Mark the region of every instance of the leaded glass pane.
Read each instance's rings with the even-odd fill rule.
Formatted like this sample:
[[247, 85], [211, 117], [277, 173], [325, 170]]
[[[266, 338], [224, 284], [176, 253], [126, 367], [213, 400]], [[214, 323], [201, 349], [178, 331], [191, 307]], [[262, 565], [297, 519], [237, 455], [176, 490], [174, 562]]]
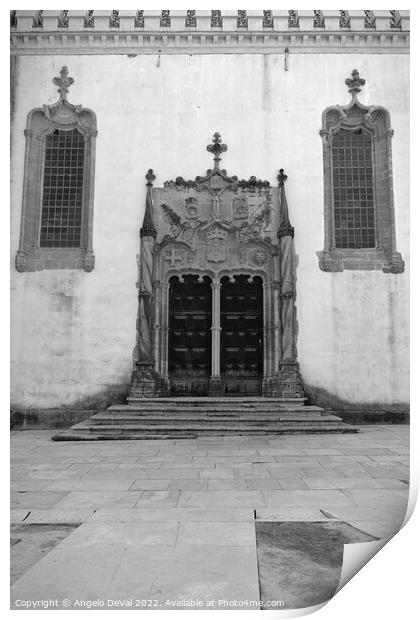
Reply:
[[83, 135], [76, 129], [69, 131], [56, 130], [46, 138], [41, 223], [40, 247], [80, 247], [81, 241], [84, 159], [85, 145]]
[[354, 130], [341, 129], [333, 138], [332, 143], [333, 178], [335, 237], [335, 248], [374, 248], [376, 244], [373, 188], [372, 145], [370, 135], [360, 129]]

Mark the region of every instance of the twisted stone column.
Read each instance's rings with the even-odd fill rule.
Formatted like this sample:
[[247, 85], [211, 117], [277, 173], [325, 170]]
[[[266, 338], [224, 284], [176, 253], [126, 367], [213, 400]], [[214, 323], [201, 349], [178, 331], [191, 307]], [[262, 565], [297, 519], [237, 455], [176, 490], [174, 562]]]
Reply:
[[146, 207], [143, 223], [140, 233], [141, 243], [139, 273], [139, 298], [137, 328], [137, 341], [135, 366], [132, 377], [132, 383], [130, 397], [160, 396], [161, 391], [161, 381], [160, 376], [154, 367], [154, 361], [156, 346], [153, 335], [153, 323], [154, 319], [153, 304], [153, 277], [154, 249], [157, 232], [153, 223], [152, 183], [155, 177], [152, 170], [149, 170], [146, 176], [147, 182]]
[[280, 224], [278, 232], [280, 251], [280, 308], [281, 330], [281, 359], [278, 380], [278, 397], [293, 399], [300, 399], [305, 398], [305, 392], [297, 360], [296, 342], [295, 271], [294, 230], [290, 223], [287, 202], [284, 187], [287, 178], [282, 168], [278, 176], [280, 191]]
[[140, 266], [139, 293], [139, 307], [138, 311], [139, 323], [138, 346], [138, 362], [144, 362], [149, 363], [153, 360], [152, 351], [152, 323], [153, 319], [152, 308], [153, 288], [152, 281], [153, 259], [153, 250], [155, 239], [151, 236], [142, 236], [141, 241]]

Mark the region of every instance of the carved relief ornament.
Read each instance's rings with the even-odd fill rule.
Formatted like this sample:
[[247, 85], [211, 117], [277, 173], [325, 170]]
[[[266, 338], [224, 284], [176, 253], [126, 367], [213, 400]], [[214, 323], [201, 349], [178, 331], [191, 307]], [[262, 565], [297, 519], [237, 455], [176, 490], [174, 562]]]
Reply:
[[206, 250], [207, 260], [214, 262], [222, 262], [227, 260], [227, 247], [228, 231], [216, 226], [208, 231], [207, 230], [206, 237], [207, 241]]

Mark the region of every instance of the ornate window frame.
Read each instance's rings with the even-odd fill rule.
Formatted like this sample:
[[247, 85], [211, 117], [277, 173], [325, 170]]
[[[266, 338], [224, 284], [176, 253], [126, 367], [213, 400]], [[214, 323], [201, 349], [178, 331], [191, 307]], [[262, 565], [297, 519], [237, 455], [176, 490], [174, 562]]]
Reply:
[[[392, 149], [391, 140], [394, 133], [390, 125], [390, 114], [383, 106], [365, 106], [356, 98], [366, 80], [360, 78], [358, 71], [354, 70], [351, 77], [345, 81], [352, 96], [351, 102], [344, 106], [332, 106], [325, 109], [322, 116], [322, 128], [320, 132], [323, 143], [324, 183], [324, 250], [317, 252], [320, 270], [331, 272], [340, 272], [345, 269], [362, 270], [381, 270], [386, 273], [403, 273], [405, 264], [400, 253], [396, 251], [392, 164]], [[374, 248], [344, 249], [335, 247], [334, 200], [333, 185], [332, 148], [333, 136], [342, 129], [347, 130], [361, 129], [371, 136], [372, 144], [372, 154], [376, 244]]]
[[[50, 269], [83, 269], [88, 272], [93, 271], [95, 260], [92, 245], [95, 151], [95, 139], [97, 135], [95, 112], [79, 105], [72, 105], [67, 100], [68, 87], [75, 81], [69, 77], [67, 67], [62, 67], [59, 77], [53, 78], [53, 83], [59, 86], [60, 99], [56, 103], [31, 110], [28, 115], [25, 132], [26, 140], [24, 171], [24, 182], [19, 249], [16, 255], [16, 269], [20, 272]], [[81, 240], [80, 247], [73, 248], [51, 247], [40, 247], [40, 236], [46, 137], [56, 130], [68, 131], [76, 128], [83, 136], [85, 145], [83, 181]]]

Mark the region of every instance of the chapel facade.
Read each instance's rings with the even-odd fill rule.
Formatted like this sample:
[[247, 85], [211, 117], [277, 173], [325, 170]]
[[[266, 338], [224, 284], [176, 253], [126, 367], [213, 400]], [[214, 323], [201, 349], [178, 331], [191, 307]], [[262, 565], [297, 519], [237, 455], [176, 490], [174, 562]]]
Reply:
[[409, 14], [404, 11], [11, 11], [12, 91], [11, 224], [12, 238], [12, 408], [18, 412], [78, 412], [70, 420], [83, 419], [84, 412], [132, 399], [227, 398], [275, 399], [342, 410], [366, 409], [399, 412], [408, 409], [409, 129]]

